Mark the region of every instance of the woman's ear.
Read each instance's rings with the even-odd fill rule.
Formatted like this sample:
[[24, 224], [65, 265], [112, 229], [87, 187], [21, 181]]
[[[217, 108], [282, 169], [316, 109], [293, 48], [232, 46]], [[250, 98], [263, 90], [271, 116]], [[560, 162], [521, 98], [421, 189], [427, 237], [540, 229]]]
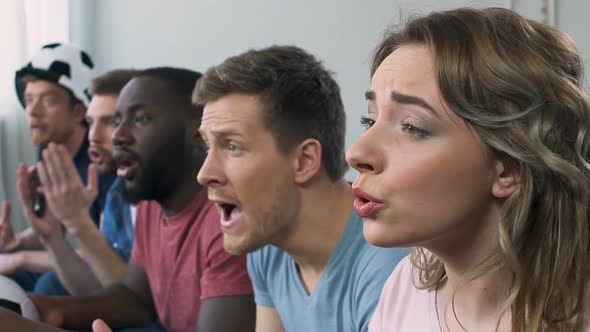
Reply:
[[495, 177], [492, 189], [492, 194], [497, 198], [507, 198], [520, 188], [520, 169], [516, 162], [509, 158], [497, 158], [495, 161]]

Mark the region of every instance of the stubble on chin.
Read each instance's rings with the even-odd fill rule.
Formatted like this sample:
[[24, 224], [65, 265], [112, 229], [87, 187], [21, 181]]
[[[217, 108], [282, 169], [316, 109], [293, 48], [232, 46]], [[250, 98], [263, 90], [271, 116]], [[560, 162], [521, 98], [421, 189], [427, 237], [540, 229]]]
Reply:
[[224, 250], [233, 255], [245, 255], [252, 252], [257, 250], [265, 245], [264, 243], [254, 243], [256, 242], [246, 240], [242, 241], [238, 241], [230, 239], [227, 235], [224, 234]]

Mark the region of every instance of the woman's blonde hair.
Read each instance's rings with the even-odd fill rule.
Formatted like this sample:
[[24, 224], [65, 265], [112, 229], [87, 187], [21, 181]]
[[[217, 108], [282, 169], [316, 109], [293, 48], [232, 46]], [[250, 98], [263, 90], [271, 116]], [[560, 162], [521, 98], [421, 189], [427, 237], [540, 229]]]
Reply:
[[[498, 253], [481, 264], [472, 279], [500, 266], [509, 271], [512, 277], [506, 307], [511, 310], [512, 331], [579, 331], [582, 327], [586, 305], [589, 265], [589, 223], [590, 167], [588, 160], [590, 109], [583, 87], [583, 64], [572, 40], [555, 28], [524, 18], [512, 11], [498, 8], [478, 9], [463, 8], [410, 19], [403, 27], [388, 32], [375, 50], [371, 75], [384, 59], [402, 45], [419, 44], [430, 46], [434, 54], [434, 70], [443, 99], [449, 108], [471, 125], [495, 154], [513, 162], [520, 170], [520, 188], [505, 201], [498, 227]], [[414, 248], [411, 259], [418, 276], [416, 283], [420, 288], [433, 289], [446, 276], [443, 263], [422, 248]]]

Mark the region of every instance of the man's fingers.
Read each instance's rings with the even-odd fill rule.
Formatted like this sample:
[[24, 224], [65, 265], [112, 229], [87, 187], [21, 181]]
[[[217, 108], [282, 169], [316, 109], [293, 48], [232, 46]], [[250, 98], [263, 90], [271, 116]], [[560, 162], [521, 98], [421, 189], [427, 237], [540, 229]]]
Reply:
[[47, 188], [49, 191], [53, 191], [59, 188], [63, 187], [67, 180], [60, 157], [55, 144], [51, 142], [43, 152], [43, 164], [45, 167], [47, 178], [49, 179], [49, 183], [47, 184], [52, 186]]
[[8, 202], [4, 201], [2, 204], [2, 210], [0, 218], [0, 243], [3, 243], [3, 245], [10, 241], [11, 239], [12, 230], [11, 225], [9, 221], [10, 215], [10, 206]]
[[92, 325], [93, 332], [112, 332], [112, 331], [104, 321], [100, 319], [98, 319], [94, 321]]
[[92, 199], [93, 200], [95, 199], [98, 192], [98, 172], [95, 165], [91, 163], [88, 168], [88, 179], [86, 189], [87, 197]]
[[30, 185], [31, 177], [30, 172], [26, 168], [24, 164], [21, 164], [17, 171], [17, 190], [22, 201], [30, 201], [31, 189]]
[[[38, 162], [36, 166], [36, 170], [33, 170], [30, 174], [31, 179], [32, 177], [37, 176], [39, 182], [37, 185], [41, 186], [51, 193], [53, 184], [51, 179], [48, 173], [47, 164], [44, 162]], [[33, 190], [37, 191], [37, 188], [33, 188]]]
[[62, 170], [66, 180], [72, 181], [77, 180], [82, 181], [78, 179], [80, 177], [76, 169], [73, 161], [71, 156], [67, 150], [64, 145], [56, 145], [54, 150], [55, 152], [54, 158], [58, 158], [59, 165]]
[[10, 204], [7, 202], [9, 201], [3, 201], [2, 206], [2, 210], [0, 216], [0, 225], [4, 224], [9, 222], [10, 216]]
[[33, 216], [32, 205], [32, 201], [30, 184], [30, 177], [29, 172], [25, 166], [21, 164], [18, 169], [17, 174], [17, 189], [22, 208], [26, 218], [30, 220]]

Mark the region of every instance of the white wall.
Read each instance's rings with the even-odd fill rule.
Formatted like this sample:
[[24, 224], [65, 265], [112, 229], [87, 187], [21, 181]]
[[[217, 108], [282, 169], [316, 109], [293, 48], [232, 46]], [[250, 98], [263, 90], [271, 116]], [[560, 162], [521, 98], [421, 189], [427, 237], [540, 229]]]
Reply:
[[64, 42], [69, 40], [68, 36], [69, 24], [68, 20], [69, 6], [68, 0], [1, 0], [0, 5], [0, 42], [3, 46], [0, 62], [0, 201], [7, 200], [12, 204], [11, 223], [17, 232], [29, 226], [24, 219], [18, 198], [16, 186], [16, 171], [19, 163], [23, 162], [30, 166], [35, 160], [35, 148], [30, 140], [28, 127], [25, 114], [17, 98], [14, 87], [14, 72], [23, 65], [28, 57], [46, 43], [60, 41]]
[[[303, 47], [324, 61], [327, 67], [336, 73], [336, 80], [340, 83], [348, 117], [347, 146], [360, 136], [363, 130], [358, 121], [366, 106], [363, 95], [369, 83], [368, 71], [371, 53], [383, 30], [389, 25], [410, 14], [446, 9], [467, 5], [479, 7], [488, 6], [508, 7], [511, 3], [527, 10], [523, 3], [530, 0], [485, 0], [475, 1], [453, 0], [322, 0], [301, 0], [297, 1], [279, 0], [224, 0], [173, 0], [169, 1], [147, 0], [96, 0], [95, 16], [96, 28], [94, 55], [99, 72], [119, 67], [134, 67], [139, 68], [157, 65], [169, 65], [182, 66], [202, 71], [228, 57], [252, 48], [264, 47], [274, 44], [293, 44]], [[565, 30], [573, 35], [584, 49], [590, 50], [590, 44], [583, 28], [585, 21], [582, 16], [589, 10], [579, 11], [585, 0], [568, 0], [568, 5], [563, 4], [558, 10], [558, 22], [563, 23]], [[578, 19], [570, 20], [565, 17], [578, 14]], [[354, 178], [353, 172], [348, 172], [348, 179]]]
[[590, 34], [588, 34], [588, 30], [589, 26], [588, 21], [588, 13], [590, 13], [590, 1], [586, 0], [563, 0], [561, 1], [556, 1], [557, 5], [556, 12], [556, 25], [563, 31], [569, 34], [574, 39], [579, 50], [584, 57], [586, 72], [586, 85], [589, 81], [590, 71]]
[[223, 61], [226, 57], [240, 53], [250, 48], [257, 48], [278, 44], [294, 44], [306, 49], [324, 61], [327, 67], [336, 73], [348, 114], [348, 126], [347, 143], [362, 134], [358, 119], [365, 108], [364, 93], [367, 87], [370, 54], [380, 34], [396, 12], [395, 2], [388, 0], [358, 1], [268, 0], [228, 1], [201, 0], [167, 1], [165, 6], [162, 1], [128, 0], [101, 0], [96, 2], [96, 17], [97, 29], [95, 55], [100, 71], [117, 67], [143, 67], [157, 65], [177, 65], [203, 71]]

